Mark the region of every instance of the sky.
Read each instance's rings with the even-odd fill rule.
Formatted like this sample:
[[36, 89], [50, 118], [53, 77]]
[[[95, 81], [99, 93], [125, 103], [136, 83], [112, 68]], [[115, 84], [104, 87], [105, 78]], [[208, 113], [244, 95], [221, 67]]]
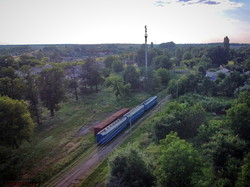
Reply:
[[223, 42], [224, 37], [228, 36], [231, 43], [250, 43], [250, 0], [0, 0], [0, 44], [93, 44], [116, 43], [135, 43], [139, 44], [144, 43], [144, 26], [147, 25], [148, 37], [148, 43], [152, 42], [157, 44], [172, 41], [176, 43], [200, 43]]

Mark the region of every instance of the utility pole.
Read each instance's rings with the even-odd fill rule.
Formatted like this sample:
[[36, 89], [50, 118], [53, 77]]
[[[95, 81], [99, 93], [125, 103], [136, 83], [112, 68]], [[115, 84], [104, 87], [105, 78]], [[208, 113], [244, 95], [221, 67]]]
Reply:
[[148, 38], [147, 31], [147, 27], [145, 24], [145, 73], [146, 81], [148, 77], [146, 76], [148, 76], [147, 73], [147, 68], [148, 64], [147, 59], [147, 49], [148, 51], [147, 46], [147, 36]]

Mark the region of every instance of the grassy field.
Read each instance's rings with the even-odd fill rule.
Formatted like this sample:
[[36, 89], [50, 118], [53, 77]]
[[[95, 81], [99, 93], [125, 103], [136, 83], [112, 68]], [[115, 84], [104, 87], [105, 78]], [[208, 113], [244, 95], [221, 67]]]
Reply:
[[126, 107], [132, 108], [150, 96], [144, 93], [132, 93], [131, 97], [127, 98], [116, 98], [110, 89], [104, 89], [95, 95], [81, 97], [78, 101], [69, 99], [60, 105], [60, 109], [53, 118], [49, 117], [49, 113], [46, 111], [43, 112], [42, 120], [43, 124], [41, 127], [37, 127], [36, 131], [30, 142], [24, 143], [19, 149], [9, 153], [12, 157], [7, 165], [15, 165], [15, 171], [19, 171], [17, 179], [37, 181], [42, 183], [49, 180], [53, 176], [69, 165], [77, 158], [85, 152], [92, 146], [95, 144], [95, 139], [91, 130], [83, 136], [78, 136], [77, 133], [79, 129], [83, 127], [87, 128], [92, 125], [102, 120], [121, 108]]

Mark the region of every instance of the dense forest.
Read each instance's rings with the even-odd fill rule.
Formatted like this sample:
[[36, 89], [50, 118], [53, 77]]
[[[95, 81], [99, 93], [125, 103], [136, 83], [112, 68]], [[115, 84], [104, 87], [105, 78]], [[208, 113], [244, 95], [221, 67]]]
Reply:
[[[250, 152], [249, 148], [250, 136], [250, 45], [230, 44], [227, 36], [222, 43], [205, 45], [165, 43], [158, 45], [151, 44], [147, 46], [130, 44], [94, 45], [0, 46], [0, 121], [0, 180], [5, 184], [10, 181], [37, 181], [42, 184], [80, 155], [95, 143], [91, 132], [80, 137], [75, 135], [82, 126], [86, 127], [97, 120], [101, 120], [111, 112], [122, 107], [132, 107], [139, 103], [150, 95], [171, 95], [171, 100], [158, 112], [142, 123], [143, 128], [138, 128], [135, 135], [105, 161], [105, 176], [93, 185], [108, 186], [242, 186], [248, 186], [250, 182]], [[145, 49], [148, 55], [148, 67], [145, 71]]]

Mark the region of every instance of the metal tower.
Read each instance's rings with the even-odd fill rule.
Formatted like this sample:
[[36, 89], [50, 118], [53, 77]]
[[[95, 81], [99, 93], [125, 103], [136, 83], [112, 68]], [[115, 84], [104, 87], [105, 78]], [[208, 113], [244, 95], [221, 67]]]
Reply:
[[145, 24], [145, 76], [147, 80], [147, 68], [148, 64], [147, 59], [147, 49], [148, 51], [147, 46], [147, 36], [148, 38], [147, 31], [147, 27]]

